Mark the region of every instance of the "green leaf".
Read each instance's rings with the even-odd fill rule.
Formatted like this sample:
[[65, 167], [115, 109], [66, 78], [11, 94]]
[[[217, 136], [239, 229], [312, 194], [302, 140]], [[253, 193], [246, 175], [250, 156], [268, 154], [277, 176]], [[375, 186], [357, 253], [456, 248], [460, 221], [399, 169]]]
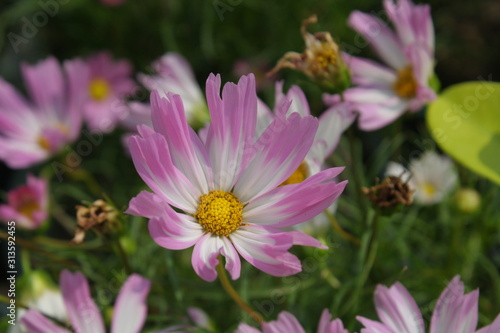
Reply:
[[434, 138], [441, 148], [460, 163], [475, 172], [495, 182], [500, 185], [500, 83], [481, 81], [476, 81], [454, 85], [448, 88], [433, 102], [429, 106], [427, 114], [427, 124]]

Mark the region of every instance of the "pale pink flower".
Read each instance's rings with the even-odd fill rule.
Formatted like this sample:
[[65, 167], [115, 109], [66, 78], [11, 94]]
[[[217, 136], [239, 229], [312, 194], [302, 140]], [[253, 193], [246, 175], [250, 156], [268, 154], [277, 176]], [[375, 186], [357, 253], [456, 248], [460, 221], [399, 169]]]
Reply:
[[380, 18], [357, 11], [352, 12], [348, 20], [349, 25], [367, 40], [387, 66], [381, 65], [373, 61], [344, 54], [343, 58], [351, 73], [352, 82], [356, 86], [343, 92], [344, 100], [355, 104], [355, 108], [359, 113], [359, 127], [364, 130], [375, 130], [383, 127], [391, 123], [406, 111], [416, 112], [437, 97], [430, 85], [430, 80], [433, 74], [434, 60], [434, 30], [429, 5], [415, 5], [409, 0], [399, 0], [397, 5], [391, 0], [384, 0], [385, 10], [396, 31], [392, 31]]
[[16, 91], [11, 85], [0, 78], [0, 132], [0, 160], [4, 161], [11, 168], [26, 168], [43, 161], [60, 151], [64, 146], [72, 142], [79, 136], [81, 127], [81, 108], [84, 97], [84, 83], [81, 78], [85, 75], [84, 64], [79, 60], [66, 61], [62, 69], [57, 60], [52, 56], [33, 66], [24, 64], [21, 67], [22, 73], [31, 102], [27, 100]]
[[[312, 145], [304, 160], [299, 167], [283, 184], [287, 184], [298, 183], [316, 174], [320, 171], [326, 168], [325, 161], [333, 152], [337, 146], [344, 131], [354, 122], [356, 115], [344, 104], [336, 104], [336, 106], [330, 108], [321, 114], [317, 131]], [[311, 115], [309, 106], [304, 92], [297, 86], [293, 85], [285, 95], [283, 92], [283, 82], [280, 81], [275, 83], [275, 104], [273, 112], [262, 101], [258, 100], [257, 136], [261, 134], [279, 112], [280, 108], [284, 103], [291, 102], [291, 103], [286, 115], [287, 117], [296, 112], [302, 116], [307, 116]], [[320, 214], [307, 222], [295, 225], [296, 229], [310, 234], [314, 234], [330, 224], [328, 218], [325, 214]], [[335, 212], [336, 206], [336, 201], [327, 209], [331, 215]]]
[[302, 117], [296, 112], [287, 117], [288, 103], [283, 104], [277, 116], [256, 140], [257, 100], [254, 75], [243, 76], [238, 84], [226, 83], [220, 97], [221, 78], [212, 74], [207, 80], [206, 95], [212, 121], [206, 131], [206, 138], [201, 140], [187, 124], [181, 97], [170, 93], [164, 99], [155, 91], [151, 97], [152, 117], [154, 130], [146, 126], [138, 126], [139, 134], [128, 140], [134, 164], [140, 175], [154, 193], [144, 191], [131, 200], [127, 213], [149, 218], [149, 231], [155, 242], [168, 249], [184, 249], [193, 246], [192, 265], [197, 274], [205, 280], [212, 281], [217, 277], [215, 267], [219, 262], [218, 255], [226, 257], [225, 266], [233, 279], [239, 278], [241, 265], [239, 255], [259, 269], [276, 276], [287, 276], [301, 271], [301, 261], [288, 251], [294, 244], [323, 247], [319, 241], [298, 231], [285, 231], [281, 229], [309, 220], [331, 205], [343, 190], [347, 182], [335, 183], [334, 179], [343, 168], [333, 168], [322, 171], [300, 183], [279, 187], [302, 163], [313, 142], [318, 125], [318, 120], [310, 116]]
[[[67, 313], [73, 328], [76, 332], [83, 333], [102, 333], [106, 332], [102, 317], [97, 306], [91, 297], [88, 282], [81, 272], [72, 273], [64, 269], [60, 275], [60, 285]], [[150, 288], [150, 282], [146, 279], [136, 274], [132, 274], [125, 282], [120, 291], [114, 307], [110, 333], [136, 333], [140, 332], [144, 324], [146, 318], [147, 310], [146, 298]], [[70, 333], [71, 331], [56, 325], [37, 310], [31, 309], [26, 312], [21, 320], [22, 324], [32, 333]]]
[[111, 54], [107, 52], [99, 52], [90, 57], [86, 62], [88, 73], [86, 82], [88, 95], [88, 99], [84, 105], [84, 116], [88, 126], [92, 131], [110, 132], [120, 120], [126, 117], [127, 109], [125, 101], [127, 97], [134, 93], [136, 85], [131, 78], [132, 72], [132, 67], [129, 61], [125, 60], [114, 61]]
[[17, 227], [28, 229], [36, 229], [47, 219], [48, 213], [48, 198], [47, 183], [45, 179], [41, 178], [37, 178], [29, 173], [26, 184], [10, 191], [7, 196], [7, 203], [0, 206], [0, 220], [7, 223], [11, 221], [15, 221]]
[[[159, 59], [152, 64], [152, 68], [156, 73], [152, 75], [138, 74], [138, 80], [150, 91], [157, 91], [161, 97], [166, 97], [167, 92], [180, 95], [183, 101], [185, 111], [187, 120], [190, 125], [196, 127], [202, 127], [205, 123], [209, 121], [209, 117], [206, 103], [201, 89], [195, 78], [193, 71], [186, 59], [179, 54], [171, 52], [165, 54]], [[149, 105], [136, 102], [130, 104], [130, 115], [124, 120], [124, 124], [134, 131], [137, 125], [151, 125], [151, 109]]]
[[[262, 330], [259, 330], [246, 324], [242, 323], [239, 325], [235, 333], [286, 333], [305, 333], [305, 331], [296, 318], [291, 314], [283, 310], [278, 316], [278, 319], [270, 322], [266, 322], [262, 324]], [[331, 315], [326, 308], [322, 313], [318, 327], [317, 333], [348, 333], [348, 330], [344, 328], [342, 321], [339, 319], [331, 320]]]
[[[492, 324], [476, 331], [478, 316], [478, 301], [479, 293], [477, 289], [464, 295], [464, 284], [457, 275], [448, 285], [439, 298], [433, 312], [430, 324], [430, 333], [495, 333], [500, 332], [500, 316], [498, 316]], [[403, 285], [398, 282], [388, 288], [381, 285], [377, 286], [374, 297], [376, 309], [381, 322], [374, 321], [360, 316], [356, 317], [365, 327], [360, 333], [422, 333], [426, 332], [423, 318], [417, 304]]]

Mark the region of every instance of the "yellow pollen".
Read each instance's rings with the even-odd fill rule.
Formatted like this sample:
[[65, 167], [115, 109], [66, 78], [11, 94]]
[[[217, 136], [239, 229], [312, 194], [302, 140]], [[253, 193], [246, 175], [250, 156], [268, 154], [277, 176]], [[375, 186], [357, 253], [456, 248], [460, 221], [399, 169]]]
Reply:
[[40, 207], [39, 206], [34, 200], [29, 200], [21, 205], [18, 209], [18, 212], [27, 217], [31, 219], [33, 218], [33, 213], [38, 210], [39, 210]]
[[110, 87], [109, 82], [105, 80], [100, 78], [94, 78], [96, 79], [92, 79], [89, 85], [89, 93], [92, 99], [99, 101], [101, 101], [105, 99], [109, 95], [110, 91]]
[[434, 195], [436, 193], [436, 189], [435, 186], [429, 183], [424, 183], [422, 186], [422, 188], [423, 192], [427, 195]]
[[311, 66], [311, 70], [316, 73], [325, 71], [330, 65], [337, 65], [337, 55], [335, 51], [325, 43], [322, 43], [322, 47], [319, 49], [314, 51], [314, 56], [313, 63]]
[[40, 136], [37, 141], [37, 142], [41, 148], [42, 147], [45, 150], [50, 151], [51, 147], [49, 142], [44, 136]]
[[393, 85], [394, 91], [402, 98], [412, 98], [416, 95], [417, 91], [417, 83], [415, 79], [411, 65], [401, 70], [398, 71], [398, 76], [396, 81]]
[[300, 165], [289, 178], [284, 181], [280, 186], [300, 183], [306, 179], [307, 177], [307, 167], [304, 161]]
[[243, 220], [242, 209], [243, 211], [243, 206], [239, 201], [234, 194], [222, 191], [210, 191], [210, 193], [200, 196], [198, 208], [194, 216], [206, 231], [221, 236], [227, 236], [240, 227]]

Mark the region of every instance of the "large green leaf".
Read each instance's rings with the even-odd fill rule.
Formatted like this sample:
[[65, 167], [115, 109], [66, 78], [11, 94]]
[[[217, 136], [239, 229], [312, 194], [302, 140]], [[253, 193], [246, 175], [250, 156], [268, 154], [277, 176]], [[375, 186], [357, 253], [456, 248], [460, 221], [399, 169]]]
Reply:
[[481, 81], [476, 81], [454, 85], [448, 88], [433, 102], [429, 106], [427, 114], [427, 122], [433, 136], [442, 149], [465, 166], [477, 173], [500, 185], [500, 83]]

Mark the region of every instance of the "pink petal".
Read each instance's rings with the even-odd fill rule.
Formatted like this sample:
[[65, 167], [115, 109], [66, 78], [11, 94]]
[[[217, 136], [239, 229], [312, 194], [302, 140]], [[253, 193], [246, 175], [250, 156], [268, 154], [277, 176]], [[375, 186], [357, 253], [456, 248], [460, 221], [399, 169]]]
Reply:
[[260, 333], [261, 331], [244, 323], [240, 323], [235, 332], [236, 333]]
[[222, 99], [219, 98], [217, 88], [220, 82], [212, 76], [207, 80], [207, 97], [211, 118], [211, 123], [207, 134], [206, 145], [210, 154], [210, 160], [214, 177], [214, 188], [229, 192], [235, 183], [242, 168], [253, 155], [251, 148], [255, 140], [257, 109], [257, 100], [254, 75], [250, 74], [249, 76], [242, 76], [237, 85], [233, 83], [225, 83], [222, 93]]
[[167, 142], [164, 136], [155, 132], [151, 128], [144, 126], [138, 127], [142, 134], [133, 136], [128, 140], [128, 144], [135, 167], [141, 177], [148, 186], [159, 196], [165, 201], [189, 213], [194, 213], [197, 206], [197, 201], [202, 192], [192, 184], [190, 180], [178, 169], [173, 164]]
[[250, 263], [257, 268], [269, 274], [276, 276], [286, 276], [301, 272], [301, 264], [297, 257], [287, 252], [293, 244], [293, 237], [287, 233], [250, 224], [242, 227], [231, 234], [230, 238], [239, 254]]
[[347, 329], [345, 329], [341, 320], [340, 319], [336, 319], [332, 321], [331, 320], [331, 315], [328, 310], [329, 309], [324, 309], [321, 316], [318, 328], [317, 333], [349, 333]]
[[286, 332], [301, 333], [305, 333], [303, 328], [295, 317], [291, 314], [283, 310], [278, 316], [277, 320], [265, 323], [262, 323], [263, 333], [282, 333]]
[[105, 332], [104, 324], [100, 312], [91, 297], [88, 283], [85, 277], [80, 272], [72, 273], [66, 270], [63, 270], [60, 275], [60, 285], [67, 312], [73, 327], [77, 333], [96, 333]]
[[399, 332], [393, 331], [393, 330], [383, 324], [360, 316], [357, 316], [356, 319], [364, 325], [365, 329], [361, 329], [361, 333], [401, 333]]
[[53, 57], [50, 57], [34, 65], [21, 64], [22, 73], [25, 80], [26, 86], [32, 98], [38, 107], [43, 110], [48, 110], [56, 105], [60, 105], [64, 99], [64, 82], [61, 68], [57, 60]]
[[384, 324], [396, 332], [419, 333], [424, 333], [425, 331], [424, 323], [419, 308], [410, 294], [399, 281], [389, 288], [381, 285], [377, 286], [375, 293], [375, 306], [379, 317]]
[[25, 313], [20, 320], [23, 326], [24, 325], [28, 332], [33, 333], [71, 333], [71, 332], [54, 324], [48, 319], [36, 310], [30, 309]]
[[146, 299], [150, 289], [151, 284], [150, 281], [136, 274], [132, 274], [127, 280], [122, 287], [119, 294], [114, 307], [111, 333], [137, 333], [141, 331], [145, 321], [147, 313], [147, 306]]
[[496, 333], [500, 332], [500, 315], [498, 315], [492, 324], [489, 325], [484, 327], [476, 332], [477, 333]]
[[217, 273], [215, 267], [219, 264], [218, 256], [221, 252], [221, 248], [224, 246], [222, 237], [217, 236], [213, 236], [207, 232], [195, 245], [192, 255], [192, 265], [196, 273], [204, 280], [210, 282], [214, 281], [217, 277]]
[[322, 114], [319, 118], [319, 126], [314, 141], [324, 144], [324, 151], [323, 160], [333, 152], [337, 146], [343, 133], [347, 130], [355, 120], [356, 116], [349, 104], [343, 103], [331, 107]]
[[200, 224], [196, 222], [193, 217], [175, 212], [170, 206], [164, 205], [162, 214], [151, 219], [148, 224], [149, 231], [151, 236], [156, 243], [161, 246], [168, 249], [175, 249], [175, 250], [188, 248], [199, 242], [204, 233], [204, 231]]
[[406, 66], [407, 62], [402, 49], [402, 45], [395, 35], [383, 21], [376, 17], [357, 11], [353, 11], [348, 18], [348, 24], [359, 33], [367, 40], [382, 59], [390, 66], [395, 69], [401, 69]]
[[[313, 142], [314, 136], [317, 130], [318, 123], [316, 118], [310, 116], [302, 118], [297, 113], [293, 113], [285, 120], [282, 115], [277, 115], [272, 123], [260, 137], [253, 147], [254, 153], [253, 157], [243, 171], [238, 181], [235, 185], [234, 190], [235, 195], [244, 203], [278, 186], [290, 176], [298, 167], [303, 161]], [[281, 111], [287, 112], [286, 108]]]
[[208, 187], [210, 179], [209, 174], [209, 158], [201, 141], [186, 121], [183, 104], [180, 96], [168, 93], [166, 98], [161, 98], [157, 92], [153, 91], [151, 95], [152, 120], [154, 129], [165, 136], [168, 145], [171, 158], [175, 166], [203, 193], [209, 193]]
[[163, 205], [167, 204], [160, 198], [160, 197], [153, 193], [146, 191], [141, 191], [137, 196], [131, 199], [128, 209], [124, 213], [137, 216], [143, 216], [149, 218], [161, 216], [163, 212]]
[[277, 187], [273, 190], [266, 193], [259, 197], [254, 199], [245, 207], [244, 214], [244, 218], [246, 222], [262, 225], [271, 225], [274, 227], [286, 227], [306, 221], [321, 213], [333, 203], [340, 195], [347, 184], [347, 180], [336, 185], [333, 180], [344, 168], [332, 168], [320, 172], [310, 177], [301, 183]]
[[351, 73], [353, 83], [364, 86], [380, 86], [391, 87], [393, 83], [397, 80], [397, 74], [394, 70], [379, 64], [369, 59], [367, 59], [351, 56], [347, 54], [343, 54], [343, 58]]
[[447, 332], [466, 333], [471, 333], [475, 331], [477, 325], [478, 315], [478, 302], [479, 292], [476, 290], [468, 294], [464, 295], [464, 285], [460, 280], [460, 276], [456, 276], [448, 285], [439, 298], [433, 313], [431, 321], [430, 333], [443, 333]]

